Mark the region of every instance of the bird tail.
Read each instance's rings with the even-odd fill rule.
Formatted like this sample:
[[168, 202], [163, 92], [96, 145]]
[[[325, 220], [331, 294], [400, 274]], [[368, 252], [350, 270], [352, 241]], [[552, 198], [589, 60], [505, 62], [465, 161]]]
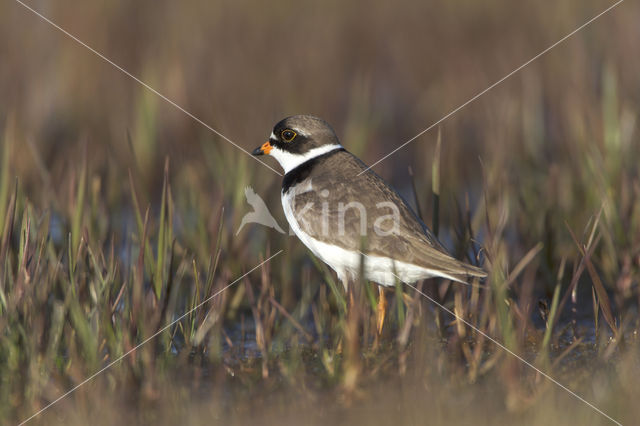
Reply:
[[445, 272], [448, 277], [456, 281], [465, 283], [471, 278], [478, 278], [482, 279], [487, 277], [487, 272], [480, 268], [460, 261], [456, 261], [456, 266]]

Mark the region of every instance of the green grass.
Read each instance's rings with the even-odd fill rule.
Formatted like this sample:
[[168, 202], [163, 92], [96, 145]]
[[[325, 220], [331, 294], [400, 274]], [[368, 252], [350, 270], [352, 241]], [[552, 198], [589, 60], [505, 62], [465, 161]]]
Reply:
[[[388, 291], [389, 309], [382, 336], [376, 336], [377, 286], [362, 281], [348, 295], [333, 273], [294, 238], [254, 225], [235, 235], [247, 206], [243, 189], [250, 184], [284, 224], [278, 199], [279, 177], [140, 88], [115, 80], [107, 64], [77, 59], [85, 52], [59, 39], [59, 62], [45, 64], [61, 93], [48, 117], [34, 104], [47, 106], [48, 92], [18, 96], [3, 79], [0, 88], [9, 100], [0, 113], [0, 423], [17, 424], [139, 345], [137, 349], [32, 421], [39, 424], [190, 423], [336, 423], [611, 424], [607, 419], [405, 285]], [[637, 117], [639, 105], [636, 58], [612, 48], [633, 38], [638, 9], [629, 10], [607, 22], [526, 70], [384, 162], [377, 171], [401, 189], [456, 256], [485, 266], [490, 278], [474, 287], [434, 280], [416, 284], [417, 288], [625, 425], [639, 418], [640, 188]], [[246, 148], [259, 145], [275, 119], [289, 112], [324, 111], [349, 149], [372, 162], [523, 60], [522, 52], [534, 53], [602, 5], [569, 5], [549, 23], [540, 6], [527, 4], [517, 11], [493, 0], [482, 10], [468, 2], [402, 8], [342, 6], [337, 21], [319, 11], [309, 16], [309, 25], [327, 25], [342, 40], [361, 37], [365, 46], [385, 46], [376, 28], [396, 13], [406, 31], [430, 30], [420, 55], [404, 50], [411, 44], [391, 27], [388, 35], [403, 67], [376, 65], [348, 46], [323, 38], [325, 47], [340, 64], [310, 86], [303, 70], [319, 70], [316, 59], [304, 57], [306, 38], [286, 39], [300, 70], [263, 66], [274, 59], [263, 43], [281, 43], [283, 35], [271, 25], [295, 13], [278, 6], [247, 18], [240, 7], [174, 10], [166, 3], [155, 10], [173, 44], [156, 46], [157, 22], [136, 23], [140, 46], [111, 32], [109, 42], [94, 40], [97, 47], [142, 61], [137, 73]], [[186, 23], [201, 40], [223, 41], [230, 21], [242, 26], [237, 43], [244, 55], [201, 54], [194, 39], [183, 34]], [[26, 59], [11, 50], [7, 55], [20, 87], [34, 83], [40, 65], [38, 48]], [[120, 2], [112, 11], [88, 6], [80, 10], [118, 28], [128, 6]], [[280, 250], [280, 254], [212, 299], [223, 288]], [[228, 57], [235, 73], [223, 79], [219, 61]], [[202, 62], [181, 69], [181, 52]], [[242, 66], [247, 55], [262, 63], [263, 68]], [[523, 22], [538, 29], [521, 39]], [[82, 26], [72, 18], [62, 23], [80, 32]], [[470, 60], [487, 74], [467, 72]], [[39, 46], [35, 30], [23, 42]], [[266, 29], [257, 39], [247, 28]], [[483, 22], [479, 36], [470, 21]], [[385, 65], [395, 63], [382, 51]], [[77, 78], [80, 69], [92, 78]]]
[[[373, 395], [380, 394], [394, 402], [398, 397], [390, 390], [388, 396], [380, 383], [410, 389], [415, 406], [405, 407], [401, 419], [418, 417], [424, 404], [439, 406], [440, 387], [454, 400], [459, 392], [467, 393], [477, 411], [489, 402], [477, 394], [495, 393], [490, 402], [499, 418], [520, 421], [535, 413], [532, 424], [563, 413], [548, 398], [566, 398], [562, 391], [460, 322], [442, 312], [409, 288], [397, 285], [382, 337], [375, 335], [376, 290], [371, 284], [359, 283], [354, 294], [355, 305], [348, 309], [344, 290], [326, 267], [290, 240], [283, 247], [284, 253], [196, 310], [192, 310], [237, 277], [274, 252], [270, 242], [255, 252], [233, 238], [234, 229], [220, 217], [202, 232], [205, 213], [183, 193], [175, 202], [171, 187], [193, 189], [175, 180], [167, 159], [157, 207], [141, 208], [134, 171], [126, 181], [133, 227], [125, 234], [118, 231], [109, 212], [125, 206], [108, 206], [100, 196], [89, 202], [86, 182], [93, 176], [85, 161], [78, 169], [66, 211], [43, 211], [31, 202], [19, 183], [5, 196], [2, 250], [1, 323], [3, 338], [0, 345], [2, 416], [6, 421], [21, 421], [102, 367], [117, 359], [187, 311], [192, 312], [41, 416], [38, 421], [79, 421], [94, 418], [91, 399], [100, 398], [100, 411], [125, 406], [126, 414], [111, 414], [101, 420], [152, 421], [158, 408], [172, 419], [185, 412], [182, 404], [197, 406], [195, 418], [203, 420], [213, 411], [237, 421], [259, 411], [254, 400], [262, 401], [264, 413], [278, 418], [272, 400], [301, 395], [303, 400], [338, 399], [326, 416], [342, 416], [359, 406], [362, 422], [371, 417]], [[633, 304], [613, 309], [608, 294], [620, 297], [615, 288], [607, 289], [594, 266], [603, 250], [597, 250], [606, 226], [599, 215], [590, 223], [571, 258], [560, 258], [557, 280], [545, 318], [546, 328], [536, 326], [534, 283], [539, 278], [541, 243], [521, 257], [510, 257], [503, 234], [506, 223], [504, 193], [497, 194], [493, 205], [490, 185], [478, 210], [486, 209], [486, 241], [482, 252], [491, 275], [484, 288], [429, 282], [423, 288], [463, 318], [601, 407], [623, 418], [634, 410], [630, 400], [613, 402], [613, 394], [638, 390], [625, 387], [624, 374], [637, 355], [637, 321]], [[592, 322], [586, 321], [580, 307], [567, 299], [579, 284], [593, 287], [594, 316]], [[606, 367], [604, 398], [589, 387], [589, 370]], [[581, 403], [570, 399], [571, 408], [590, 422], [603, 419]], [[472, 229], [471, 219], [479, 212], [462, 213], [458, 229]], [[205, 402], [221, 393], [232, 402], [211, 407]], [[471, 419], [440, 410], [440, 421]], [[8, 139], [1, 162], [7, 164], [13, 142]], [[325, 417], [316, 412], [306, 420], [313, 423]], [[241, 210], [226, 219], [237, 225]], [[66, 412], [83, 406], [77, 417]], [[586, 269], [592, 281], [579, 278]], [[274, 233], [271, 241], [287, 239]], [[440, 212], [433, 212], [435, 228]]]

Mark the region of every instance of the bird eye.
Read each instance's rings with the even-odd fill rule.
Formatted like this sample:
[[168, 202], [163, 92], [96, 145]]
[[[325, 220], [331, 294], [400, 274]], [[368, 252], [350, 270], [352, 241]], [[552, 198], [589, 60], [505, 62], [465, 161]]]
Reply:
[[289, 129], [285, 129], [287, 130], [282, 131], [281, 135], [283, 140], [286, 142], [291, 142], [297, 136], [296, 132], [293, 131]]

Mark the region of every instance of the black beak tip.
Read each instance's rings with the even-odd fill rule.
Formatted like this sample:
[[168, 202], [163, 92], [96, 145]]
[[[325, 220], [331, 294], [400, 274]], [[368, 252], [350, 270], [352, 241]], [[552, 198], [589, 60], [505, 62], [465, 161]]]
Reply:
[[259, 148], [254, 149], [251, 154], [254, 156], [257, 156], [264, 155], [264, 151], [263, 151], [262, 147], [257, 147]]

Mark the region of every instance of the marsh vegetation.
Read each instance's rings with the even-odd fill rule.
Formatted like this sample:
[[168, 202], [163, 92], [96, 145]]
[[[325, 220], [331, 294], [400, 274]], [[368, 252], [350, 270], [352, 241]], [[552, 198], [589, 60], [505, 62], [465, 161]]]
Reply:
[[[31, 424], [209, 423], [492, 424], [612, 424], [609, 419], [541, 374], [540, 370], [623, 425], [638, 423], [640, 387], [640, 209], [639, 72], [640, 8], [625, 2], [375, 168], [402, 193], [459, 259], [483, 263], [490, 276], [481, 288], [432, 279], [418, 284], [420, 291], [478, 329], [474, 330], [410, 287], [396, 286], [390, 298], [390, 314], [380, 337], [375, 328], [376, 284], [360, 282], [351, 310], [334, 275], [289, 234], [249, 224], [236, 233], [248, 206], [244, 196], [247, 185], [263, 198], [284, 230], [279, 198], [280, 177], [15, 3], [0, 4], [0, 129], [0, 424], [20, 423], [79, 384], [83, 385], [32, 420]], [[610, 5], [600, 1], [571, 1], [558, 4], [459, 1], [424, 4], [415, 2], [361, 4], [332, 1], [316, 4], [196, 1], [189, 5], [163, 1], [33, 4], [45, 15], [246, 149], [263, 143], [275, 121], [292, 113], [315, 113], [333, 124], [344, 145], [364, 160], [374, 162]], [[532, 364], [525, 364], [490, 339]]]

